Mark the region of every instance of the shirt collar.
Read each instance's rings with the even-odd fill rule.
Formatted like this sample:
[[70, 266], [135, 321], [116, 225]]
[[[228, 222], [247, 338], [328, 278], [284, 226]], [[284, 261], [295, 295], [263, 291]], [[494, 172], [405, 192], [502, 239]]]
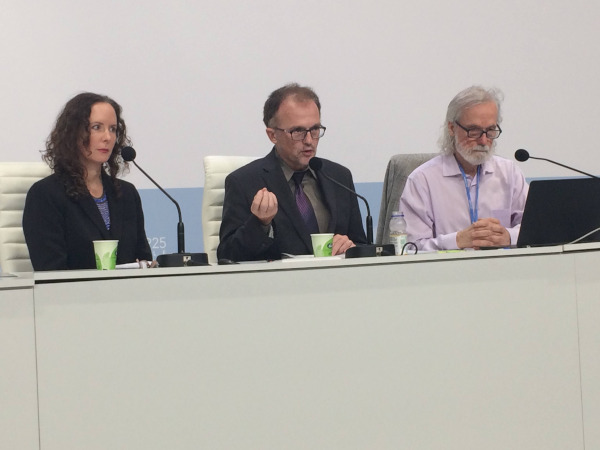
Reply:
[[[444, 176], [460, 176], [461, 172], [456, 159], [453, 154], [449, 155], [444, 154], [442, 157], [442, 161], [443, 167], [442, 171]], [[482, 166], [481, 174], [488, 173], [493, 173], [495, 166], [493, 157], [483, 163]]]
[[[296, 171], [292, 170], [280, 157], [276, 152], [276, 157], [279, 162], [283, 172], [285, 178], [288, 183]], [[316, 180], [316, 174], [310, 167], [306, 169]]]

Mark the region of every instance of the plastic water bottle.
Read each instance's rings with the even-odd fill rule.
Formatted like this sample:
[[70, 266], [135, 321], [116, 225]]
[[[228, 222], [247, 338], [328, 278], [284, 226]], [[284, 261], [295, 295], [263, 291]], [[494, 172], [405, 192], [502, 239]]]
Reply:
[[389, 226], [389, 233], [390, 243], [395, 245], [395, 254], [400, 255], [403, 247], [407, 241], [407, 224], [404, 217], [403, 213], [397, 211], [393, 211]]

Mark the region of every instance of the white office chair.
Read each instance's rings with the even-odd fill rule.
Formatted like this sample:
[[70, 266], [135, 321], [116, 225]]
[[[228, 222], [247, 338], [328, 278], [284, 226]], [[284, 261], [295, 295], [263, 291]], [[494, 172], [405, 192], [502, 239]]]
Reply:
[[26, 195], [31, 185], [38, 180], [50, 175], [51, 171], [47, 164], [40, 162], [0, 162], [0, 268], [3, 273], [26, 272], [32, 272], [32, 267], [22, 228], [22, 218]]
[[208, 256], [209, 263], [217, 263], [216, 251], [219, 243], [219, 233], [222, 217], [222, 210], [225, 190], [224, 185], [226, 176], [233, 171], [241, 167], [258, 158], [245, 156], [204, 156], [205, 180], [202, 205], [202, 222], [204, 251]]
[[383, 186], [381, 204], [377, 230], [376, 243], [385, 244], [389, 244], [389, 224], [392, 212], [398, 210], [399, 206], [399, 201], [408, 177], [415, 169], [427, 161], [440, 154], [438, 153], [422, 153], [418, 154], [401, 154], [393, 155], [388, 163]]

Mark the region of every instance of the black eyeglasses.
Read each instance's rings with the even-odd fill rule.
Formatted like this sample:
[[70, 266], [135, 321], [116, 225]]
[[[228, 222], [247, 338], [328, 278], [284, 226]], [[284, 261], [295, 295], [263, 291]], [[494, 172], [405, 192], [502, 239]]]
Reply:
[[466, 132], [468, 137], [472, 139], [478, 139], [485, 134], [488, 139], [495, 139], [499, 137], [502, 131], [499, 125], [497, 124], [493, 127], [489, 129], [485, 130], [476, 127], [474, 128], [467, 128], [460, 124], [459, 122], [455, 121], [455, 125], [456, 124]]
[[312, 139], [318, 139], [322, 137], [325, 133], [327, 127], [321, 126], [315, 126], [309, 129], [299, 128], [290, 129], [288, 130], [275, 127], [272, 127], [273, 129], [285, 132], [290, 134], [292, 140], [303, 141], [306, 137], [307, 133], [311, 132], [310, 133]]

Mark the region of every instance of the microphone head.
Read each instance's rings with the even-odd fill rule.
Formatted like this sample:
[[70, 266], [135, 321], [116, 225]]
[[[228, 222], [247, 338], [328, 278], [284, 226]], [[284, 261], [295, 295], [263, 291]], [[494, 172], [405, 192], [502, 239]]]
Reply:
[[309, 160], [309, 167], [315, 171], [317, 171], [321, 169], [323, 164], [321, 159], [315, 156]]
[[133, 161], [136, 157], [136, 152], [133, 147], [128, 146], [121, 149], [121, 155], [123, 159], [124, 160], [128, 162]]
[[523, 149], [518, 149], [515, 153], [515, 159], [518, 161], [523, 162], [527, 161], [530, 157], [529, 153], [527, 150]]

